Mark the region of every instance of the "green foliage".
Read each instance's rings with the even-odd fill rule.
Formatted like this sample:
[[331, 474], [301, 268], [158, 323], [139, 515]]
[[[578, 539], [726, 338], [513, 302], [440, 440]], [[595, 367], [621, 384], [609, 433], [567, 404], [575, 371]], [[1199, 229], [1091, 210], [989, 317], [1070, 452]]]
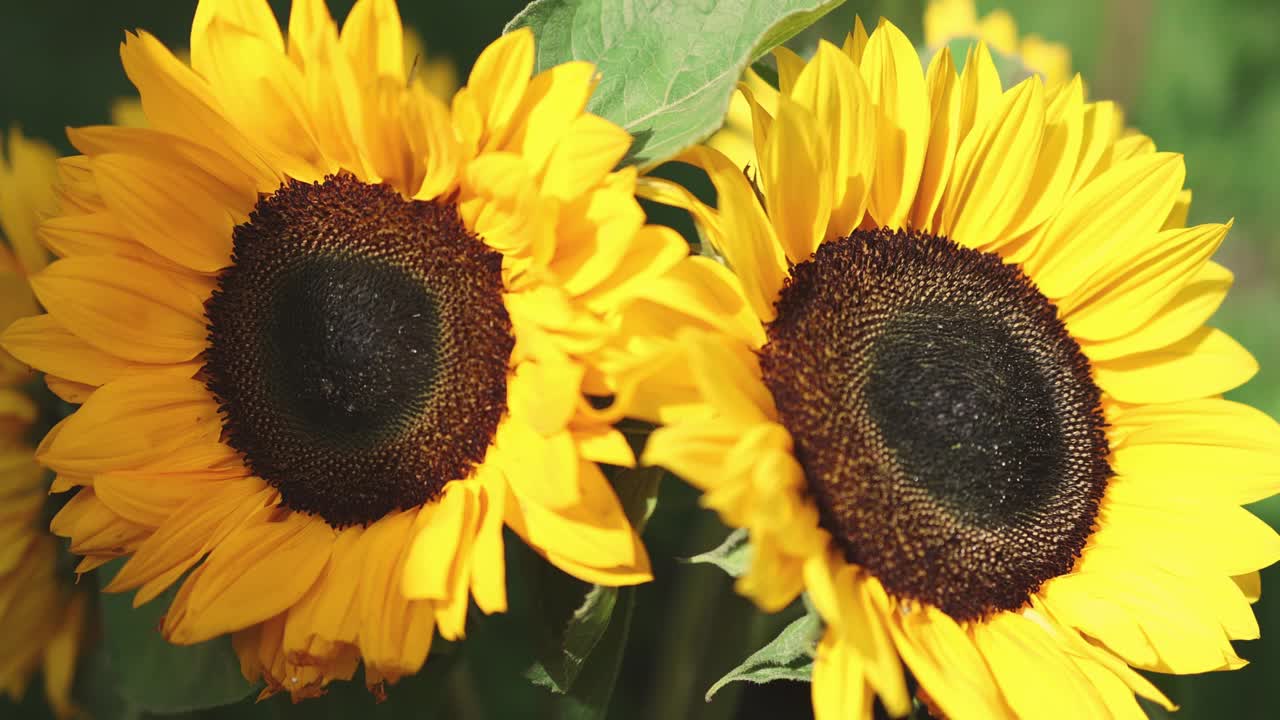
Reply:
[[523, 27], [532, 27], [538, 38], [535, 68], [542, 69], [571, 60], [594, 61], [602, 76], [588, 109], [620, 125], [636, 138], [626, 162], [644, 167], [653, 166], [706, 138], [721, 126], [737, 81], [749, 63], [792, 36], [844, 1], [840, 0], [703, 0], [699, 2], [634, 3], [630, 0], [535, 0], [507, 26], [507, 31]]
[[718, 691], [731, 682], [741, 681], [761, 684], [777, 680], [791, 680], [808, 682], [811, 678], [816, 647], [823, 629], [821, 619], [810, 609], [806, 614], [789, 624], [778, 636], [720, 679], [707, 691], [705, 699], [709, 702]]
[[[165, 641], [157, 629], [177, 590], [176, 584], [156, 599], [139, 608], [132, 608], [132, 594], [101, 594], [104, 641], [107, 662], [113, 685], [126, 709], [156, 713], [176, 713], [215, 707], [239, 701], [256, 690], [243, 677], [229, 637], [222, 637], [192, 646], [174, 646]], [[98, 570], [99, 583], [104, 586], [119, 570], [124, 561], [115, 561]]]
[[751, 546], [749, 542], [748, 532], [744, 529], [736, 529], [728, 535], [720, 545], [709, 551], [687, 558], [686, 562], [693, 564], [705, 563], [714, 565], [720, 568], [729, 575], [736, 578], [744, 574], [750, 566], [751, 558]]

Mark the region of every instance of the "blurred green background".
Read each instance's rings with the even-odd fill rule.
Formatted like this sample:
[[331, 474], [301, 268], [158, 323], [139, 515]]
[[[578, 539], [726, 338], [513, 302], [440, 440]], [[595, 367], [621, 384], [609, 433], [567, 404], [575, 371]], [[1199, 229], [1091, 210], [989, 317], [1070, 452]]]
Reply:
[[[1253, 351], [1263, 368], [1254, 380], [1230, 395], [1280, 416], [1280, 129], [1280, 3], [1270, 0], [1082, 0], [1072, 3], [1014, 0], [998, 3], [978, 1], [980, 13], [1002, 6], [1017, 19], [1020, 29], [1068, 45], [1095, 98], [1115, 99], [1127, 110], [1128, 124], [1153, 137], [1160, 148], [1186, 153], [1189, 185], [1194, 191], [1191, 222], [1238, 220], [1218, 259], [1236, 273], [1236, 287], [1215, 321]], [[701, 698], [708, 686], [776, 632], [785, 619], [761, 616], [733, 593], [728, 578], [712, 567], [684, 565], [674, 560], [715, 546], [727, 531], [696, 505], [693, 493], [679, 483], [667, 483], [647, 535], [658, 582], [639, 589], [630, 643], [609, 716], [626, 719], [679, 720], [686, 718], [805, 717], [807, 686], [779, 682], [761, 687], [732, 686], [706, 705]], [[64, 0], [38, 3], [0, 0], [0, 128], [15, 125], [68, 151], [62, 127], [106, 122], [110, 101], [131, 93], [116, 55], [123, 28], [147, 28], [171, 47], [184, 47], [195, 0]], [[463, 661], [463, 671], [432, 691], [447, 697], [447, 714], [437, 715], [418, 704], [392, 703], [375, 709], [359, 691], [336, 690], [332, 701], [289, 708], [285, 702], [242, 705], [222, 717], [501, 717], [540, 717], [547, 706], [547, 694], [499, 671], [478, 672]], [[1264, 572], [1264, 595], [1256, 608], [1264, 638], [1238, 648], [1252, 664], [1238, 672], [1158, 681], [1182, 707], [1179, 718], [1280, 717], [1280, 571]], [[518, 0], [401, 0], [404, 21], [422, 34], [431, 57], [451, 57], [464, 75], [474, 57], [524, 4]], [[915, 39], [922, 39], [920, 0], [854, 0], [823, 21], [823, 30], [848, 29], [855, 11], [869, 21], [884, 14]], [[1280, 526], [1280, 499], [1254, 508], [1273, 526]], [[38, 697], [23, 704], [23, 716], [42, 717]], [[344, 16], [351, 0], [330, 1], [335, 17]], [[0, 717], [8, 717], [12, 708], [0, 702]], [[272, 2], [283, 17], [288, 2]]]

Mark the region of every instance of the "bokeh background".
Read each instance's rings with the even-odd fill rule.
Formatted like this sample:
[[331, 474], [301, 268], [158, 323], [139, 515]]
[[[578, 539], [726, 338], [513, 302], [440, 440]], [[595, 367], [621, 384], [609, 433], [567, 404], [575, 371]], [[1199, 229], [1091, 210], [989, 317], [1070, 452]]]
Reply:
[[[1190, 222], [1237, 220], [1217, 259], [1236, 273], [1236, 286], [1214, 321], [1251, 349], [1263, 367], [1255, 379], [1230, 395], [1280, 417], [1280, 41], [1280, 2], [1270, 0], [1091, 0], [1063, 3], [1034, 0], [977, 1], [980, 13], [1001, 7], [1011, 12], [1022, 30], [1068, 45], [1095, 98], [1116, 99], [1127, 111], [1128, 124], [1152, 136], [1161, 149], [1185, 152], [1193, 201]], [[647, 534], [658, 582], [640, 589], [629, 646], [609, 716], [629, 720], [805, 717], [807, 686], [786, 681], [758, 687], [735, 684], [707, 704], [701, 696], [712, 683], [776, 633], [789, 618], [761, 616], [732, 592], [729, 579], [713, 567], [675, 561], [717, 545], [727, 531], [696, 505], [696, 498], [682, 484], [667, 482]], [[15, 125], [68, 151], [62, 127], [107, 122], [110, 102], [132, 93], [116, 55], [124, 28], [147, 28], [172, 48], [184, 47], [195, 0], [0, 0], [0, 128]], [[1264, 638], [1238, 648], [1252, 663], [1239, 672], [1156, 680], [1182, 707], [1179, 718], [1280, 718], [1280, 569], [1264, 572], [1264, 594], [1256, 609]], [[242, 706], [218, 717], [423, 717], [542, 717], [547, 693], [529, 686], [511, 670], [482, 672], [465, 666], [439, 691], [449, 698], [447, 714], [429, 713], [424, 706], [392, 703], [374, 708], [358, 693], [337, 690], [332, 700], [289, 708], [281, 702]], [[400, 0], [402, 16], [423, 37], [430, 56], [452, 58], [464, 78], [474, 57], [524, 4], [518, 0]], [[869, 21], [883, 14], [920, 41], [923, 0], [853, 0], [824, 20], [818, 32], [843, 33], [857, 12]], [[43, 717], [37, 697], [17, 709], [0, 701], [0, 716]], [[1279, 498], [1252, 508], [1272, 525], [1280, 527]], [[351, 0], [330, 0], [335, 17], [344, 17]], [[814, 32], [794, 41], [812, 47]], [[288, 2], [272, 2], [283, 18]]]

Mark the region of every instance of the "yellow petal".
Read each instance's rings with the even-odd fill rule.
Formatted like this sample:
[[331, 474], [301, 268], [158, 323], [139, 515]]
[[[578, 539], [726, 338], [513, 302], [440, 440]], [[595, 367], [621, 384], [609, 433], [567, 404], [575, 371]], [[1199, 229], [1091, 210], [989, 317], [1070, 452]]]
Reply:
[[[214, 272], [230, 264], [232, 232], [235, 225], [246, 220], [252, 205], [246, 202], [229, 208], [218, 198], [219, 186], [216, 178], [193, 166], [182, 167], [139, 156], [109, 154], [93, 157], [94, 173], [107, 206], [128, 229], [137, 241], [164, 257], [199, 272]], [[257, 197], [251, 191], [245, 200]]]
[[925, 691], [948, 717], [994, 718], [1012, 716], [995, 685], [995, 680], [970, 636], [950, 617], [932, 607], [921, 607], [918, 611], [901, 613], [895, 607], [881, 610], [904, 662]]
[[242, 214], [245, 219], [257, 200], [258, 191], [254, 179], [232, 160], [203, 145], [172, 134], [143, 128], [131, 128], [107, 126], [92, 126], [67, 129], [68, 138], [76, 148], [91, 159], [101, 155], [129, 155], [138, 156], [163, 166], [171, 173], [175, 168], [192, 172], [188, 182], [197, 182], [210, 198], [227, 207], [228, 211]]
[[1128, 481], [1145, 483], [1155, 497], [1163, 486], [1177, 497], [1210, 497], [1223, 499], [1234, 504], [1247, 504], [1270, 496], [1280, 490], [1280, 426], [1268, 415], [1249, 406], [1216, 398], [1208, 398], [1183, 402], [1143, 406], [1113, 417], [1114, 432], [1120, 434], [1119, 442], [1113, 442], [1112, 467]]
[[405, 76], [404, 32], [397, 6], [394, 0], [359, 0], [351, 9], [342, 27], [340, 42], [353, 67], [365, 77], [366, 84], [370, 84], [375, 78], [386, 77], [403, 86]]
[[100, 351], [65, 329], [49, 314], [16, 320], [0, 336], [0, 344], [22, 362], [55, 376], [79, 383], [98, 386], [127, 375], [155, 373], [180, 377], [191, 377], [198, 372], [202, 364], [198, 362], [156, 365], [129, 362], [114, 355]]
[[1158, 232], [1150, 243], [1132, 242], [1115, 254], [1105, 267], [1070, 297], [1058, 304], [1072, 336], [1090, 340], [1107, 340], [1136, 330], [1168, 303], [1218, 248], [1231, 226], [1213, 224]]
[[1127, 160], [1112, 167], [1085, 186], [1069, 200], [1046, 228], [1039, 249], [1023, 264], [1042, 292], [1051, 299], [1064, 297], [1078, 288], [1103, 266], [1119, 247], [1156, 233], [1167, 216], [1185, 177], [1185, 169], [1182, 156], [1168, 153], [1158, 153]]
[[926, 78], [932, 112], [929, 143], [914, 206], [911, 215], [911, 225], [922, 230], [936, 231], [936, 212], [942, 200], [951, 172], [960, 138], [959, 129], [960, 95], [954, 63], [949, 48], [943, 47], [930, 62]]
[[974, 639], [1011, 709], [1018, 715], [1054, 718], [1107, 717], [1107, 709], [1094, 687], [1064, 655], [1043, 627], [1017, 614], [1005, 612], [973, 627]]
[[870, 213], [882, 227], [898, 228], [905, 223], [916, 193], [929, 140], [930, 111], [921, 63], [913, 45], [900, 30], [884, 19], [868, 41], [860, 67], [872, 99], [879, 107], [877, 161], [871, 190]]
[[57, 261], [32, 280], [33, 289], [43, 305], [59, 324], [99, 349], [126, 359], [146, 363], [182, 363], [193, 359], [205, 349], [207, 333], [203, 303], [206, 298], [193, 292], [193, 287], [171, 274], [135, 260], [115, 257], [75, 257]]
[[[502, 149], [522, 154], [535, 172], [541, 172], [555, 148], [563, 142], [573, 139], [572, 125], [583, 116], [584, 109], [596, 85], [597, 72], [593, 64], [580, 60], [553, 66], [531, 78], [520, 107], [515, 112], [515, 120], [510, 137]], [[625, 135], [625, 131], [613, 126], [614, 131]]]
[[778, 112], [771, 127], [769, 137], [760, 156], [762, 187], [768, 206], [769, 215], [777, 234], [778, 240], [790, 260], [797, 263], [808, 260], [823, 239], [830, 216], [832, 198], [827, 190], [831, 182], [830, 157], [825, 138], [819, 132], [816, 118], [807, 109], [783, 96], [779, 98]]
[[529, 85], [534, 59], [534, 34], [525, 27], [500, 37], [486, 48], [477, 59], [468, 80], [467, 88], [480, 114], [488, 143], [499, 146], [506, 140], [507, 131]]
[[182, 447], [216, 442], [223, 429], [217, 405], [203, 385], [195, 380], [158, 376], [138, 376], [119, 379], [102, 387], [76, 412], [58, 424], [39, 446], [37, 456], [43, 463], [59, 472], [94, 474], [118, 469], [127, 470], [158, 459]]
[[860, 224], [867, 207], [872, 175], [876, 161], [875, 144], [870, 140], [876, 137], [876, 112], [869, 93], [855, 64], [834, 45], [822, 40], [814, 57], [801, 71], [791, 92], [791, 98], [811, 111], [817, 120], [818, 133], [826, 135], [826, 149], [831, 158], [831, 188], [824, 191], [833, 193], [831, 214], [824, 238], [844, 237]]
[[480, 524], [474, 542], [470, 585], [477, 607], [486, 614], [505, 612], [507, 608], [506, 581], [503, 531], [504, 507], [506, 495], [504, 482], [499, 473], [488, 473], [482, 470], [483, 491], [479, 494], [480, 506]]
[[564, 429], [547, 437], [540, 434], [524, 421], [511, 417], [499, 426], [494, 442], [494, 450], [497, 463], [507, 477], [512, 489], [523, 502], [540, 504], [550, 509], [570, 508], [582, 500], [577, 473], [579, 462], [572, 434]]
[[39, 230], [40, 237], [49, 248], [60, 257], [120, 255], [180, 271], [181, 266], [166, 259], [134, 240], [129, 231], [113, 213], [105, 211], [80, 214], [67, 214], [51, 218], [43, 223]]
[[177, 644], [193, 644], [264, 621], [284, 611], [297, 602], [319, 576], [328, 560], [335, 535], [334, 530], [318, 518], [297, 513], [290, 513], [278, 521], [252, 523], [242, 527], [223, 540], [196, 571], [187, 579], [164, 619], [162, 631], [166, 638]]
[[861, 65], [868, 41], [868, 35], [862, 22], [859, 16], [855, 16], [855, 24], [854, 28], [847, 36], [842, 46], [842, 51], [852, 59], [855, 64]]
[[151, 126], [159, 130], [170, 132], [209, 146], [233, 162], [254, 180], [260, 191], [271, 191], [280, 185], [281, 178], [241, 132], [226, 117], [206, 82], [180, 61], [149, 33], [141, 31], [137, 35], [129, 34], [121, 49], [121, 58], [128, 77], [138, 90], [146, 116]]
[[840, 720], [851, 717], [872, 718], [872, 703], [875, 697], [868, 687], [863, 672], [863, 664], [855, 649], [845, 646], [836, 634], [829, 629], [824, 634], [816, 650], [812, 674], [812, 698], [814, 717], [818, 720]]
[[406, 103], [403, 122], [405, 134], [411, 152], [425, 163], [421, 184], [412, 195], [417, 199], [431, 200], [451, 190], [456, 185], [461, 161], [461, 149], [450, 122], [448, 107], [441, 101], [415, 84], [410, 90]]
[[1095, 378], [1102, 390], [1120, 401], [1132, 403], [1153, 403], [1172, 402], [1216, 395], [1241, 385], [1256, 373], [1258, 366], [1253, 357], [1225, 332], [1206, 327], [1186, 338], [1164, 348], [1101, 362], [1094, 363]]
[[[766, 322], [776, 316], [774, 304], [786, 278], [787, 268], [782, 248], [764, 211], [742, 173], [724, 156], [706, 149], [697, 149], [688, 156], [706, 170], [716, 189], [719, 218], [711, 238], [729, 266], [742, 283], [746, 296], [757, 316]], [[690, 195], [687, 202], [697, 202]]]
[[619, 580], [611, 584], [628, 584], [624, 579], [648, 573], [648, 560], [613, 490], [594, 464], [585, 463], [578, 469], [582, 500], [577, 506], [554, 511], [539, 503], [530, 502], [513, 493], [505, 499], [505, 522], [534, 549], [570, 573], [594, 582], [594, 577], [584, 577], [581, 568], [592, 568], [606, 575], [617, 575]]
[[53, 149], [44, 143], [26, 139], [16, 127], [9, 131], [7, 155], [0, 153], [0, 233], [7, 239], [15, 254], [21, 268], [21, 275], [39, 272], [47, 264], [48, 254], [37, 238], [36, 227], [42, 218], [56, 212], [58, 205], [55, 189], [57, 181], [56, 155]]
[[1101, 516], [1115, 525], [1102, 527], [1095, 535], [1097, 545], [1127, 548], [1178, 574], [1239, 575], [1265, 567], [1280, 559], [1280, 537], [1263, 522], [1243, 508], [1193, 496], [1173, 498], [1153, 494], [1150, 484], [1128, 483], [1122, 476], [1111, 483]]
[[599, 183], [622, 159], [631, 144], [631, 137], [626, 131], [609, 121], [591, 114], [582, 114], [568, 123], [566, 135], [553, 149], [547, 162], [542, 185], [544, 194], [567, 201], [577, 197]]
[[1038, 77], [1033, 77], [1006, 93], [986, 127], [973, 133], [961, 144], [943, 204], [942, 230], [945, 234], [966, 247], [985, 248], [1002, 239], [1023, 201], [1024, 193], [1034, 174], [1044, 132], [1044, 102], [1042, 86]]
[[119, 572], [104, 589], [110, 593], [139, 588], [134, 600], [134, 607], [147, 603], [170, 586], [251, 516], [263, 512], [273, 492], [259, 478], [216, 483], [190, 484], [175, 499], [181, 502], [175, 506], [162, 506], [166, 499], [157, 500], [139, 497], [139, 505], [150, 502], [157, 517], [164, 517], [161, 523], [148, 522], [155, 530], [137, 548]]
[[690, 352], [690, 370], [709, 403], [726, 422], [741, 427], [767, 422], [777, 417], [772, 397], [764, 385], [756, 356], [744, 346], [717, 341], [708, 335], [690, 333], [681, 338]]
[[1073, 178], [1082, 140], [1084, 121], [1084, 89], [1078, 75], [1072, 82], [1049, 94], [1049, 103], [1045, 112], [1046, 127], [1035, 171], [1024, 193], [1024, 200], [1004, 234], [1008, 237], [1016, 237], [1032, 231], [1050, 218], [1061, 206], [1066, 199], [1066, 192]]
[[1093, 341], [1082, 343], [1085, 352], [1092, 361], [1103, 361], [1157, 349], [1178, 342], [1202, 327], [1214, 314], [1221, 305], [1233, 282], [1233, 274], [1222, 266], [1208, 261], [1144, 324], [1126, 335], [1100, 342]]

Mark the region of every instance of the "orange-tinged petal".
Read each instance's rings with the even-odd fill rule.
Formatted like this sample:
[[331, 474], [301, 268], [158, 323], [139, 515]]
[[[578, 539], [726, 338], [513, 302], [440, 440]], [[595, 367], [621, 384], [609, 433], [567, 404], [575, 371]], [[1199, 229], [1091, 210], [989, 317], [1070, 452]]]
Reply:
[[359, 0], [351, 9], [342, 27], [341, 44], [354, 68], [365, 75], [366, 84], [379, 77], [387, 77], [402, 85], [405, 78], [404, 41], [404, 30], [395, 0]]
[[254, 178], [259, 191], [270, 192], [280, 185], [281, 177], [259, 153], [240, 130], [229, 121], [205, 81], [180, 61], [153, 36], [141, 31], [135, 35], [130, 33], [121, 47], [121, 58], [127, 75], [138, 90], [147, 119], [154, 128], [174, 133], [207, 145], [234, 162], [248, 175]]
[[267, 620], [294, 605], [311, 586], [327, 563], [335, 535], [334, 530], [318, 518], [298, 513], [290, 513], [278, 520], [248, 524], [227, 536], [192, 575], [188, 577], [165, 618], [162, 631], [167, 639], [177, 644], [193, 644]]
[[120, 469], [133, 469], [184, 447], [216, 442], [223, 429], [216, 403], [201, 383], [189, 379], [159, 376], [136, 376], [117, 380], [102, 387], [76, 412], [59, 423], [46, 437], [37, 450], [37, 456], [43, 464], [60, 472], [92, 474]]
[[134, 239], [163, 257], [199, 272], [214, 272], [230, 264], [232, 229], [246, 219], [257, 195], [251, 191], [237, 205], [227, 206], [219, 195], [221, 185], [216, 178], [197, 167], [170, 164], [155, 158], [118, 154], [107, 154], [93, 157], [94, 174], [106, 205], [130, 231]]
[[124, 376], [153, 373], [190, 378], [200, 370], [201, 362], [193, 362], [157, 365], [131, 362], [99, 350], [68, 331], [48, 314], [18, 319], [0, 334], [0, 344], [22, 362], [55, 376], [86, 385], [99, 386]]
[[33, 289], [43, 305], [59, 324], [99, 349], [125, 359], [146, 363], [181, 363], [192, 360], [205, 349], [207, 332], [203, 304], [205, 297], [195, 292], [194, 286], [171, 274], [142, 262], [120, 257], [76, 257], [59, 260], [31, 280]]

